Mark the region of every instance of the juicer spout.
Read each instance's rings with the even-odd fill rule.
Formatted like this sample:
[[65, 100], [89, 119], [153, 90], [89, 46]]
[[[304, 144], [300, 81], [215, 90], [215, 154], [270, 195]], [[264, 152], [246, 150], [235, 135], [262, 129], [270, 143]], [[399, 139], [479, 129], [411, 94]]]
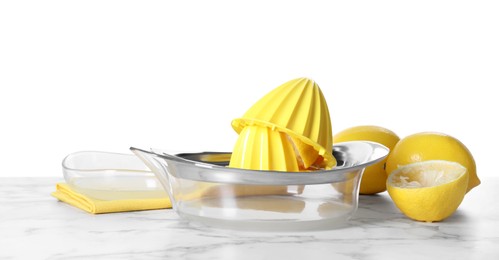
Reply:
[[169, 183], [167, 171], [166, 162], [156, 154], [153, 152], [133, 147], [130, 147], [130, 149], [139, 159], [143, 161], [146, 166], [154, 173], [156, 177], [160, 182], [163, 187], [169, 195], [171, 202], [172, 196], [172, 191]]

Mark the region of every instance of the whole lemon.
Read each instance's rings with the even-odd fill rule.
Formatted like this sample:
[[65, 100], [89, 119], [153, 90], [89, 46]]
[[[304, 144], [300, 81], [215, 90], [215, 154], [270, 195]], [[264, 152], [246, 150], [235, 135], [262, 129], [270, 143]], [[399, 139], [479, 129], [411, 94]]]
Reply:
[[431, 160], [444, 160], [458, 163], [465, 167], [469, 173], [469, 180], [467, 188], [467, 192], [481, 183], [476, 172], [476, 164], [472, 155], [465, 145], [457, 139], [451, 136], [442, 133], [432, 132], [422, 132], [420, 133], [412, 134], [400, 140], [388, 156], [386, 163], [386, 172], [389, 174], [401, 166], [416, 162], [421, 162]]
[[[388, 129], [379, 126], [369, 125], [360, 125], [362, 126], [357, 126], [346, 129], [338, 133], [333, 136], [333, 143], [337, 143], [349, 141], [371, 141], [379, 143], [385, 146], [391, 150], [397, 143], [400, 139], [395, 133]], [[385, 159], [375, 164], [370, 166], [365, 169], [361, 181], [359, 193], [362, 194], [375, 194], [386, 190], [386, 180], [388, 175], [385, 171], [384, 166], [386, 159]]]
[[389, 176], [387, 180], [387, 189], [390, 196], [397, 207], [408, 217], [415, 220], [430, 222], [443, 220], [453, 214], [457, 209], [461, 203], [466, 193], [469, 177], [467, 169], [458, 163], [440, 160], [430, 160], [428, 161], [411, 163], [396, 169]]

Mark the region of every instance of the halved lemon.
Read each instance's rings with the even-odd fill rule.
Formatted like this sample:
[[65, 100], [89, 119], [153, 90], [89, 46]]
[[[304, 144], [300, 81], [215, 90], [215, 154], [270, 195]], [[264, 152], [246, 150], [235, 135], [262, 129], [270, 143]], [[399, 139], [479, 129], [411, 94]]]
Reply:
[[475, 161], [471, 153], [465, 145], [457, 139], [446, 134], [434, 132], [422, 132], [407, 136], [400, 140], [391, 151], [386, 162], [386, 172], [389, 174], [400, 166], [412, 163], [433, 160], [442, 160], [456, 162], [460, 164], [466, 168], [469, 174], [469, 180], [467, 189], [467, 193], [473, 188], [479, 185], [480, 181], [477, 174]]
[[428, 222], [441, 221], [452, 215], [457, 209], [465, 196], [468, 184], [469, 174], [466, 168], [458, 163], [440, 160], [431, 160], [422, 162], [412, 163], [401, 167], [393, 171], [389, 176], [387, 180], [387, 189], [390, 196], [398, 208], [408, 217], [415, 220]]

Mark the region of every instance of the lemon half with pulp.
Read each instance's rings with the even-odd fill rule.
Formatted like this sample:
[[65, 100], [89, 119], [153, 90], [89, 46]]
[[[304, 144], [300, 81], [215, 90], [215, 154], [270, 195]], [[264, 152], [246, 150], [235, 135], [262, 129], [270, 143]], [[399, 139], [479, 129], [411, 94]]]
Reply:
[[391, 173], [387, 180], [387, 189], [390, 196], [397, 207], [408, 217], [415, 220], [429, 222], [440, 221], [452, 215], [457, 209], [465, 196], [468, 184], [469, 174], [466, 168], [458, 163], [440, 160], [432, 160], [428, 161], [413, 163], [401, 167]]
[[467, 191], [468, 192], [473, 188], [479, 185], [480, 181], [477, 175], [475, 161], [471, 153], [464, 144], [454, 137], [442, 133], [432, 132], [422, 132], [407, 136], [400, 140], [391, 151], [386, 162], [386, 172], [389, 174], [399, 167], [408, 164], [416, 162], [421, 162], [431, 160], [442, 160], [456, 162], [465, 167], [469, 173], [469, 181]]

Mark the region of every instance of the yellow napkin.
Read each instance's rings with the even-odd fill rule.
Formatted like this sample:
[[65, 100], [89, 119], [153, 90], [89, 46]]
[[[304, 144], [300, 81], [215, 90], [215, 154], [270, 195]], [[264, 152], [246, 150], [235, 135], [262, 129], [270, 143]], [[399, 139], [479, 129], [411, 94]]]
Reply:
[[120, 212], [159, 209], [171, 208], [171, 201], [167, 198], [136, 199], [116, 200], [100, 200], [91, 198], [76, 192], [70, 188], [66, 183], [57, 183], [55, 192], [50, 194], [59, 200], [93, 214]]

